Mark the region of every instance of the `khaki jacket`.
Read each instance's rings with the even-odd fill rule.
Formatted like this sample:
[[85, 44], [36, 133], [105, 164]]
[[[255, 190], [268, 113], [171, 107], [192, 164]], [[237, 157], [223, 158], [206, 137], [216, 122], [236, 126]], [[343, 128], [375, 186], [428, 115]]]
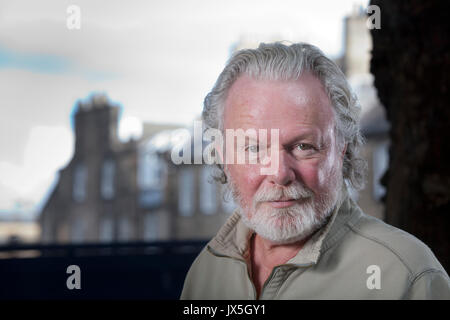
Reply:
[[[260, 299], [450, 299], [450, 283], [448, 275], [428, 247], [414, 236], [387, 224], [378, 219], [364, 214], [345, 192], [341, 201], [332, 214], [328, 223], [311, 237], [298, 254], [286, 263], [275, 267], [262, 288]], [[181, 299], [256, 299], [256, 291], [251, 279], [246, 261], [249, 240], [253, 232], [242, 223], [239, 212], [235, 212], [194, 261], [186, 277]]]

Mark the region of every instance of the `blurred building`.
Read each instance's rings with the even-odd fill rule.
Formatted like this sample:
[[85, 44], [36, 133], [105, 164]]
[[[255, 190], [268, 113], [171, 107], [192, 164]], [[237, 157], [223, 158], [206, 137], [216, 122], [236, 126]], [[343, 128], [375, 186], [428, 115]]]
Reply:
[[88, 101], [79, 103], [75, 115], [75, 149], [73, 157], [67, 166], [59, 171], [59, 180], [42, 211], [39, 220], [42, 230], [42, 242], [95, 242], [186, 239], [207, 239], [214, 235], [226, 219], [230, 210], [226, 203], [222, 203], [218, 187], [208, 181], [210, 169], [207, 165], [174, 165], [170, 159], [171, 141], [178, 136], [179, 126], [169, 125], [145, 124], [142, 137], [138, 140], [132, 139], [125, 143], [118, 139], [118, 123], [119, 107], [111, 104], [105, 96], [97, 95]]
[[370, 71], [370, 64], [372, 45], [372, 39], [368, 28], [366, 24], [367, 20], [367, 16], [364, 10], [360, 7], [354, 7], [352, 14], [347, 17], [344, 22], [344, 54], [341, 60], [342, 64], [341, 66], [347, 78], [358, 98], [362, 108], [361, 117], [361, 129], [366, 141], [362, 154], [367, 161], [368, 166], [367, 177], [367, 183], [364, 189], [353, 195], [365, 213], [384, 219], [384, 205], [382, 199], [385, 193], [385, 189], [381, 183], [380, 180], [387, 169], [389, 161], [389, 139], [388, 132], [390, 126], [386, 119], [385, 110], [379, 101], [376, 89], [374, 85], [374, 78]]
[[27, 243], [34, 242], [40, 237], [40, 225], [32, 218], [23, 216], [14, 212], [8, 214], [4, 214], [0, 215], [0, 243], [5, 244]]

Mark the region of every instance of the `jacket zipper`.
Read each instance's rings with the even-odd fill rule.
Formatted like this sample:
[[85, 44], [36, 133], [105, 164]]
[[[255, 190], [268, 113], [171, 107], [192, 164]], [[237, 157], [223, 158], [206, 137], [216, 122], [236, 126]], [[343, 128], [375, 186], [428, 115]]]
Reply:
[[259, 301], [262, 295], [263, 297], [263, 293], [265, 288], [272, 279], [275, 273], [278, 269], [278, 267], [274, 267], [276, 268], [273, 268], [269, 276], [264, 283], [261, 289], [261, 291], [258, 299]]
[[[249, 269], [245, 260], [220, 254], [216, 252], [211, 248], [208, 245], [208, 251], [212, 253], [214, 255], [218, 257], [222, 257], [232, 259], [244, 264], [244, 266], [246, 270], [247, 277], [251, 284], [253, 289], [253, 296], [254, 300], [260, 300], [261, 296], [263, 296], [263, 293], [265, 288], [272, 279], [275, 273], [278, 269], [279, 267], [284, 266], [288, 266], [289, 264], [286, 264], [275, 267], [271, 272], [268, 278], [264, 283], [262, 289], [261, 287], [261, 292], [258, 298], [257, 297], [256, 287], [255, 286], [253, 282], [249, 273]], [[300, 268], [306, 268], [311, 266], [315, 264], [312, 263], [309, 263], [305, 264], [290, 264], [295, 267]]]
[[274, 267], [272, 271], [267, 279], [263, 285], [262, 290], [261, 288], [261, 293], [258, 300], [260, 300], [261, 296], [263, 296], [264, 289], [266, 288], [266, 287], [271, 281], [278, 269], [283, 266], [293, 266], [297, 268], [306, 268], [311, 266], [315, 264], [311, 263], [307, 263], [309, 264], [285, 264]]

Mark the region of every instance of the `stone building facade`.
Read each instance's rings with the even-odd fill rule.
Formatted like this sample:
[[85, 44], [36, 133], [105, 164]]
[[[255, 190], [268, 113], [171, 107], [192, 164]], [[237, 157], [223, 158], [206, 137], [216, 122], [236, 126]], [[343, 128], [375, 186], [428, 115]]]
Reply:
[[75, 115], [75, 152], [67, 166], [59, 171], [59, 179], [40, 215], [39, 220], [42, 229], [41, 240], [46, 243], [83, 242], [140, 241], [145, 240], [150, 241], [180, 239], [208, 239], [214, 235], [226, 219], [230, 212], [229, 205], [221, 200], [219, 186], [208, 181], [209, 169], [207, 165], [174, 165], [170, 160], [170, 142], [165, 142], [166, 148], [161, 148], [154, 139], [166, 134], [171, 134], [178, 126], [145, 124], [142, 138], [122, 143], [118, 138], [118, 127], [119, 107], [111, 104], [104, 96], [98, 95], [88, 101], [79, 103]]

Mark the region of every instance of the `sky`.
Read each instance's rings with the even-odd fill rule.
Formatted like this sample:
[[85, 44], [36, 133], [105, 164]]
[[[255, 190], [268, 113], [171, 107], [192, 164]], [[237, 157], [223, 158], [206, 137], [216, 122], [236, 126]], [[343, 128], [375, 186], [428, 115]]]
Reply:
[[[355, 0], [328, 1], [278, 0], [195, 0], [131, 1], [53, 0], [27, 1], [19, 0], [0, 0], [0, 216], [20, 211], [24, 214], [37, 213], [55, 182], [57, 170], [65, 166], [73, 155], [74, 139], [69, 116], [78, 100], [85, 99], [93, 92], [105, 92], [111, 101], [122, 106], [120, 133], [124, 140], [141, 122], [174, 123], [188, 125], [200, 115], [204, 97], [212, 87], [230, 55], [233, 45], [244, 39], [259, 41], [288, 40], [293, 42], [306, 41], [316, 45], [332, 58], [341, 56], [343, 48], [343, 18], [352, 12], [354, 5], [367, 5], [367, 1]], [[71, 4], [80, 8], [80, 29], [68, 29], [67, 21], [71, 14], [66, 11]]]

